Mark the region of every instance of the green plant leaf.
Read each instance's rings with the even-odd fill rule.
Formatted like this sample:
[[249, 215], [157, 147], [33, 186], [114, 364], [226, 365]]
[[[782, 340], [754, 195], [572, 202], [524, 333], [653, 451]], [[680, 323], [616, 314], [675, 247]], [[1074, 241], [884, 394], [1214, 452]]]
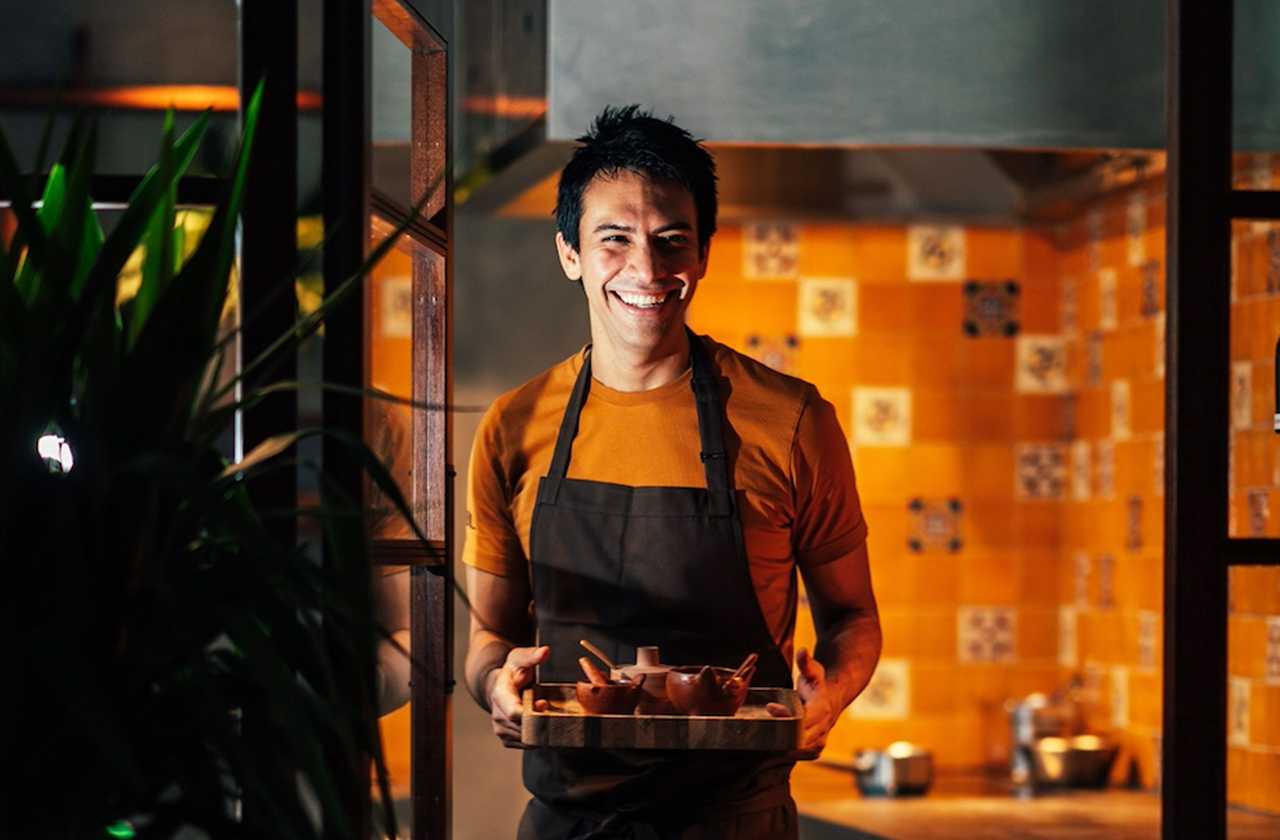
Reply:
[[141, 281], [136, 295], [126, 338], [128, 347], [132, 348], [159, 298], [169, 286], [174, 274], [173, 236], [177, 184], [173, 174], [176, 164], [173, 144], [174, 112], [170, 109], [165, 113], [158, 176], [161, 182], [169, 183], [148, 223], [144, 239], [145, 254], [142, 266]]
[[22, 175], [6, 137], [0, 131], [0, 186], [11, 198], [10, 208], [17, 218], [17, 228], [11, 249], [15, 269], [18, 256], [25, 246], [29, 251], [28, 257], [38, 264], [43, 261], [46, 249], [46, 239], [43, 228], [37, 218], [28, 192], [26, 179]]

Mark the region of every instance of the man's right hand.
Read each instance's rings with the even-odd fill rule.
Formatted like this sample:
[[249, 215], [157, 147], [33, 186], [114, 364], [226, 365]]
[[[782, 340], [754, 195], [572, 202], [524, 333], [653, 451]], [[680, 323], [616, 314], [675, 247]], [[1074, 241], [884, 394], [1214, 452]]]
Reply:
[[547, 646], [534, 647], [519, 647], [511, 649], [503, 666], [494, 670], [489, 678], [487, 697], [490, 709], [493, 731], [507, 748], [521, 748], [522, 691], [533, 684], [535, 677], [535, 667], [547, 660], [551, 649]]

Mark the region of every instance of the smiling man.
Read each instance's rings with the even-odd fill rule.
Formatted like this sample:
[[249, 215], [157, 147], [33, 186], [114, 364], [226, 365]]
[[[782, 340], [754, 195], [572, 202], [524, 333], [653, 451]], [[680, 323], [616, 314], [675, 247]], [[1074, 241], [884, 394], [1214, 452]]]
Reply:
[[566, 277], [581, 284], [587, 303], [592, 344], [494, 403], [480, 424], [471, 457], [465, 559], [473, 609], [465, 681], [474, 698], [491, 713], [495, 733], [507, 746], [520, 747], [521, 690], [535, 682], [578, 681], [579, 639], [591, 640], [618, 662], [634, 662], [636, 646], [659, 645], [664, 663], [736, 666], [749, 652], [760, 654], [753, 685], [792, 686], [798, 572], [803, 577], [818, 634], [815, 651], [795, 651], [796, 687], [804, 703], [803, 742], [797, 755], [725, 751], [527, 750], [523, 781], [532, 794], [518, 837], [789, 838], [798, 832], [788, 779], [795, 758], [816, 758], [840, 713], [866, 685], [880, 653], [880, 629], [868, 568], [866, 533], [847, 445], [831, 405], [808, 383], [776, 372], [685, 326], [687, 310], [706, 271], [716, 221], [716, 175], [711, 155], [684, 130], [632, 107], [604, 110], [560, 176], [555, 245]]

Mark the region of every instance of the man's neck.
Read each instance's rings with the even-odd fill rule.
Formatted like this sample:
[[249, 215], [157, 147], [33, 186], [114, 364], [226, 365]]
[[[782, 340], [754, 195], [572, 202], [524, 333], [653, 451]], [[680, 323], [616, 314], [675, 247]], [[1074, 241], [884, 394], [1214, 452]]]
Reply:
[[592, 378], [613, 390], [625, 392], [638, 392], [662, 387], [679, 377], [689, 366], [689, 345], [687, 333], [682, 328], [678, 334], [678, 339], [649, 353], [637, 353], [618, 347], [607, 341], [597, 341], [592, 346]]

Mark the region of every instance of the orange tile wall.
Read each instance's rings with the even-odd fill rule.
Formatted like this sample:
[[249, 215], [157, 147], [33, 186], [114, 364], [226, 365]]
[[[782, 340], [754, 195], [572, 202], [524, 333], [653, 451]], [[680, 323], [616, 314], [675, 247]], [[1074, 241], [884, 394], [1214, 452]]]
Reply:
[[[1163, 471], [1164, 182], [1156, 178], [1082, 207], [1077, 217], [1045, 229], [964, 228], [960, 279], [913, 281], [910, 249], [918, 244], [907, 226], [830, 223], [724, 225], [714, 240], [709, 272], [690, 311], [693, 327], [814, 383], [835, 407], [849, 439], [871, 534], [869, 544], [885, 639], [881, 676], [893, 677], [857, 701], [832, 733], [823, 760], [848, 764], [855, 750], [907, 739], [929, 746], [939, 766], [1001, 765], [1008, 758], [1007, 698], [1053, 690], [1077, 675], [1088, 727], [1111, 735], [1122, 745], [1112, 781], [1157, 785], [1161, 719]], [[1253, 362], [1248, 426], [1233, 432], [1233, 524], [1241, 535], [1253, 526], [1280, 535], [1280, 448], [1269, 428], [1272, 343], [1280, 328], [1280, 239], [1250, 225], [1237, 230], [1232, 360]], [[1280, 813], [1280, 664], [1268, 661], [1267, 633], [1280, 634], [1280, 569], [1238, 569], [1232, 572], [1229, 667], [1235, 691], [1248, 693], [1247, 725], [1232, 738], [1229, 754], [1229, 799], [1236, 803]], [[966, 281], [1016, 281], [1018, 336], [1057, 339], [1066, 351], [1053, 393], [1028, 392], [1017, 336], [966, 336]], [[911, 393], [907, 437], [892, 442], [870, 439], [854, 417], [854, 387], [905, 389]], [[966, 649], [965, 620], [973, 608], [1013, 610], [1012, 654], [980, 662]], [[912, 498], [959, 501], [958, 545], [909, 545], [921, 523], [908, 507]], [[853, 325], [814, 324], [815, 296], [806, 289], [817, 277], [852, 281]], [[1048, 499], [1018, 491], [1018, 458], [1024, 444], [1056, 445], [1060, 461], [1050, 469]], [[796, 644], [812, 644], [813, 628], [802, 609]]]

